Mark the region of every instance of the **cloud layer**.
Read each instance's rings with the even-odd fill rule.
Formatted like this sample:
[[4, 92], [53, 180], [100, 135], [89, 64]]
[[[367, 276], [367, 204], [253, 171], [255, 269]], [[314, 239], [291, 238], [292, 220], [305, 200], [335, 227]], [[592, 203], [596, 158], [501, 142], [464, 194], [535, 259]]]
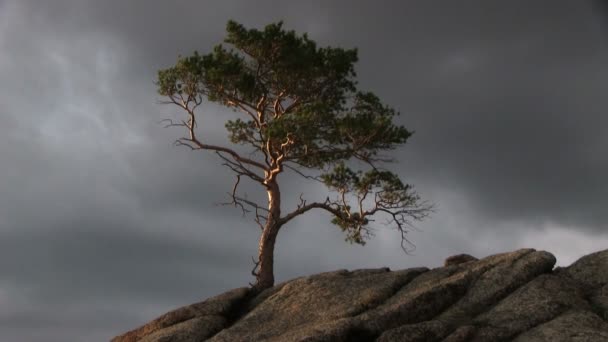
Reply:
[[[449, 254], [465, 252], [480, 256], [528, 246], [554, 252], [561, 266], [608, 244], [606, 211], [608, 160], [603, 150], [608, 144], [608, 100], [603, 93], [608, 81], [606, 10], [599, 2], [546, 1], [540, 2], [513, 1], [499, 5], [474, 0], [453, 4], [428, 1], [387, 2], [384, 6], [362, 1], [324, 1], [277, 3], [270, 1], [161, 2], [157, 1], [60, 1], [0, 0], [0, 161], [0, 340], [39, 341], [103, 341], [172, 309], [248, 283], [259, 231], [251, 217], [242, 218], [239, 209], [214, 204], [226, 200], [234, 178], [212, 154], [196, 153], [170, 145], [182, 132], [160, 126], [157, 121], [180, 114], [176, 109], [158, 104], [154, 83], [156, 70], [172, 65], [178, 55], [207, 50], [222, 40], [226, 20], [233, 19], [256, 28], [278, 20], [324, 45], [360, 48], [360, 61], [357, 66], [361, 87], [371, 90], [402, 113], [399, 122], [416, 131], [409, 144], [394, 153], [399, 162], [390, 167], [415, 186], [423, 197], [437, 204], [438, 212], [408, 236], [417, 247], [413, 255], [402, 254], [397, 233], [378, 225], [376, 238], [364, 247], [347, 245], [324, 213], [311, 214], [295, 221], [278, 236], [276, 272], [279, 280], [338, 268], [438, 266]], [[326, 198], [324, 188], [287, 176], [282, 179], [286, 208], [294, 207], [300, 191], [310, 200]], [[222, 122], [233, 113], [208, 105], [202, 113], [205, 139], [227, 144]], [[253, 198], [264, 198], [258, 187], [247, 183], [242, 189]]]

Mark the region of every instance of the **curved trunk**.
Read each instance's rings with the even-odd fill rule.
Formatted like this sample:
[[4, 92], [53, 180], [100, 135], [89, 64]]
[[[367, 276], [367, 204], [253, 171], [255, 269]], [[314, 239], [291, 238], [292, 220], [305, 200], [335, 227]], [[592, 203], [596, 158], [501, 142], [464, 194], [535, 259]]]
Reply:
[[258, 271], [256, 277], [256, 282], [253, 287], [257, 290], [262, 290], [274, 286], [274, 272], [273, 268], [274, 260], [274, 249], [277, 235], [281, 226], [279, 222], [281, 212], [280, 209], [280, 193], [278, 185], [275, 180], [267, 183], [268, 205], [269, 212], [267, 221], [260, 238], [258, 256]]

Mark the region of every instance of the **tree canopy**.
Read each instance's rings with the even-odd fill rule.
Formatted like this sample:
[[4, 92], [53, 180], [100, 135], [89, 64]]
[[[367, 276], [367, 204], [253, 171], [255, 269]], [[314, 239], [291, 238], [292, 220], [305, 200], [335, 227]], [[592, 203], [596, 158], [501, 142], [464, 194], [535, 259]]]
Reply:
[[[292, 30], [284, 30], [282, 22], [267, 25], [263, 30], [249, 29], [233, 21], [228, 21], [226, 39], [206, 55], [195, 52], [190, 56], [179, 58], [174, 66], [158, 71], [158, 93], [166, 98], [166, 103], [177, 105], [186, 113], [186, 120], [168, 120], [168, 126], [185, 127], [187, 135], [176, 140], [176, 144], [187, 146], [194, 150], [215, 151], [238, 177], [231, 194], [234, 205], [253, 207], [256, 211], [256, 220], [263, 232], [260, 242], [260, 255], [256, 265], [263, 261], [264, 240], [272, 239], [271, 253], [279, 228], [294, 218], [312, 209], [322, 209], [334, 215], [332, 222], [344, 231], [348, 241], [363, 244], [369, 235], [370, 218], [377, 214], [385, 214], [401, 233], [402, 243], [407, 241], [405, 233], [412, 220], [419, 220], [427, 216], [432, 207], [420, 199], [410, 184], [404, 184], [396, 174], [382, 168], [380, 164], [395, 161], [378, 153], [405, 144], [412, 133], [402, 126], [393, 124], [393, 119], [400, 113], [385, 104], [374, 93], [358, 90], [354, 66], [358, 59], [356, 49], [320, 47], [305, 34], [299, 35]], [[197, 135], [198, 109], [206, 101], [215, 102], [242, 113], [243, 117], [225, 123], [231, 143], [251, 147], [255, 153], [247, 157], [230, 148], [208, 144]], [[300, 204], [286, 215], [281, 212], [278, 176], [288, 167], [300, 176], [321, 182], [337, 194], [336, 198], [309, 203], [300, 196]], [[260, 205], [237, 195], [237, 188], [242, 175], [262, 185], [268, 193], [269, 205]], [[368, 166], [366, 171], [353, 169], [353, 161], [359, 161]], [[262, 268], [255, 274], [260, 282]]]

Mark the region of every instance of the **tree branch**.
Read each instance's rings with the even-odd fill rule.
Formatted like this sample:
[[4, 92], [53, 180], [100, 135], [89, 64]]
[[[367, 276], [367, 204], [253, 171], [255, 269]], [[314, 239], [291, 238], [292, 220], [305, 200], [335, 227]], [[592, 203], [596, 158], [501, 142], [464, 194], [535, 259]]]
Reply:
[[[304, 174], [303, 172], [290, 165], [286, 163], [284, 163], [283, 166], [295, 172], [301, 176], [307, 179], [313, 180], [318, 182], [323, 183], [323, 182], [319, 176], [312, 176]], [[298, 164], [293, 161], [289, 161], [289, 162], [293, 162], [296, 164]]]
[[342, 217], [343, 215], [339, 210], [330, 206], [329, 196], [325, 202], [315, 202], [305, 205], [298, 206], [298, 208], [292, 212], [279, 219], [281, 225], [286, 223], [298, 216], [303, 214], [308, 211], [312, 209], [317, 208], [323, 209], [333, 214], [338, 217]]
[[261, 211], [259, 210], [269, 212], [269, 210], [260, 206], [256, 203], [245, 198], [240, 197], [236, 195], [237, 188], [240, 182], [240, 174], [239, 174], [235, 183], [233, 187], [232, 193], [228, 193], [229, 196], [231, 196], [232, 200], [231, 202], [216, 203], [216, 205], [223, 205], [221, 206], [230, 205], [234, 205], [235, 207], [239, 206], [243, 213], [244, 217], [250, 210], [245, 209], [243, 203], [248, 205], [254, 208], [256, 212], [256, 221], [261, 227], [263, 230], [263, 226], [260, 221], [262, 219], [267, 220], [267, 216], [262, 215], [258, 212]]
[[232, 156], [232, 158], [240, 163], [244, 163], [261, 169], [268, 172], [268, 168], [264, 165], [251, 159], [243, 157], [233, 150], [225, 147], [207, 144], [202, 143], [196, 136], [194, 129], [196, 126], [196, 120], [195, 115], [192, 109], [188, 107], [187, 103], [179, 103], [174, 101], [174, 103], [184, 109], [188, 114], [189, 118], [188, 122], [182, 120], [181, 124], [174, 124], [171, 120], [167, 120], [171, 123], [166, 127], [178, 126], [186, 127], [189, 133], [190, 138], [181, 138], [176, 141], [176, 145], [184, 145], [189, 147], [194, 150], [199, 149], [210, 150], [218, 152], [224, 152]]
[[257, 182], [263, 184], [264, 178], [256, 174], [244, 166], [241, 162], [237, 161], [233, 161], [224, 156], [221, 151], [216, 151], [216, 154], [226, 162], [223, 165], [227, 166], [236, 173], [240, 175], [245, 175]]
[[[227, 104], [238, 108], [243, 112], [249, 115], [252, 119], [256, 125], [256, 126], [259, 130], [260, 126], [260, 122], [257, 116], [251, 111], [246, 108], [241, 100], [232, 97], [228, 97], [231, 99], [227, 102]], [[257, 108], [251, 105], [250, 105], [252, 109], [256, 109]]]
[[407, 246], [411, 246], [416, 247], [406, 237], [408, 227], [414, 228], [412, 220], [419, 221], [429, 216], [430, 212], [434, 212], [433, 205], [424, 202], [419, 204], [414, 201], [404, 203], [401, 201], [393, 202], [389, 202], [382, 198], [381, 194], [376, 193], [374, 206], [371, 210], [363, 211], [363, 202], [369, 191], [365, 191], [363, 194], [358, 196], [358, 200], [359, 208], [358, 212], [352, 213], [345, 197], [345, 191], [340, 191], [340, 197], [334, 201], [330, 201], [329, 197], [323, 202], [314, 202], [309, 204], [300, 196], [300, 202], [295, 210], [280, 219], [281, 224], [285, 224], [294, 218], [316, 208], [322, 209], [332, 214], [337, 218], [345, 222], [353, 236], [362, 239], [356, 242], [361, 243], [363, 239], [361, 233], [365, 234], [363, 237], [373, 235], [370, 230], [366, 226], [369, 222], [374, 221], [367, 218], [379, 213], [383, 213], [389, 215], [390, 219], [385, 223], [388, 225], [394, 223], [401, 236], [401, 247], [406, 253], [410, 252]]

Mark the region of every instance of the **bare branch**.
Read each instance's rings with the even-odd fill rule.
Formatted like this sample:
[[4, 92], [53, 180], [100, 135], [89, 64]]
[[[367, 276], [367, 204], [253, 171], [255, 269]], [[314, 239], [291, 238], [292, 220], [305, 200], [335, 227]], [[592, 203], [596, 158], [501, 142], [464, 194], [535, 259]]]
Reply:
[[[253, 270], [252, 268], [251, 273], [254, 277], [256, 277], [257, 278], [259, 274], [259, 271], [257, 270], [259, 266], [260, 262], [258, 259], [257, 262], [253, 256], [252, 255], [252, 260], [254, 264]], [[250, 286], [254, 286], [254, 284], [250, 282], [249, 284]]]
[[[248, 109], [243, 105], [244, 101], [231, 97], [230, 96], [230, 100], [227, 103], [227, 104], [238, 108], [244, 113], [250, 116], [256, 125], [257, 129], [258, 128], [260, 127], [260, 123], [259, 119], [256, 115], [255, 113]], [[252, 105], [248, 105], [255, 111], [256, 107]]]
[[254, 166], [266, 171], [267, 167], [255, 161], [248, 158], [241, 157], [239, 154], [232, 150], [224, 147], [205, 144], [203, 144], [196, 139], [191, 139], [192, 142], [201, 149], [211, 150], [215, 151], [224, 152], [230, 154], [235, 160], [249, 165]]
[[191, 124], [188, 127], [190, 134], [189, 140], [201, 149], [210, 150], [227, 153], [231, 155], [236, 161], [257, 167], [265, 171], [267, 170], [266, 166], [253, 160], [241, 156], [233, 150], [228, 148], [214, 145], [204, 144], [199, 140], [196, 137], [194, 130], [194, 126], [196, 122], [193, 112], [189, 112]]
[[261, 97], [256, 106], [256, 110], [258, 115], [258, 118], [261, 124], [263, 121], [263, 117], [264, 111], [266, 104], [267, 96], [267, 92], [264, 92]]
[[[207, 144], [205, 144], [197, 138], [194, 130], [197, 124], [194, 110], [202, 101], [202, 99], [197, 99], [189, 94], [187, 99], [184, 99], [183, 95], [180, 94], [177, 98], [174, 96], [169, 96], [170, 100], [165, 102], [174, 104], [183, 109], [187, 112], [189, 118], [187, 122], [182, 120], [181, 123], [176, 123], [169, 119], [161, 120], [161, 122], [169, 122], [169, 124], [164, 127], [186, 127], [189, 134], [189, 138], [182, 138], [178, 139], [179, 142], [175, 145], [184, 145], [189, 147], [192, 149], [199, 149], [210, 150], [220, 152], [224, 152], [231, 155], [234, 160], [259, 168], [266, 171], [268, 167], [249, 158], [243, 157], [233, 150], [225, 147]], [[242, 109], [252, 116], [252, 118], [259, 128], [260, 123], [254, 114], [243, 107]], [[240, 103], [249, 105], [253, 110], [255, 107], [241, 100]], [[189, 105], [194, 101], [194, 107]]]
[[283, 98], [287, 92], [286, 88], [285, 90], [280, 91], [276, 96], [274, 101], [273, 106], [274, 117], [277, 118], [281, 116], [284, 112], [284, 110], [281, 101], [282, 103]]
[[329, 196], [325, 202], [314, 202], [306, 205], [298, 206], [298, 208], [292, 212], [283, 217], [279, 219], [280, 225], [287, 223], [292, 219], [312, 209], [317, 208], [323, 209], [333, 214], [338, 217], [343, 217], [343, 214], [337, 209], [330, 206]]
[[286, 114], [297, 108], [301, 103], [300, 102], [300, 98], [298, 97], [296, 97], [290, 105], [289, 105], [285, 108], [283, 113]]
[[189, 140], [188, 140], [184, 138], [181, 138], [174, 141], [174, 146], [185, 146], [191, 149], [192, 150], [198, 150], [198, 148], [188, 143]]
[[256, 213], [255, 211], [256, 216], [255, 221], [258, 225], [261, 231], [263, 231], [265, 227], [265, 223], [263, 223], [261, 222], [262, 218], [266, 223], [268, 221], [268, 217], [259, 214], [259, 210], [263, 210], [268, 211], [267, 209], [256, 206], [255, 209]]
[[237, 204], [241, 208], [243, 217], [245, 216], [248, 211], [249, 213], [249, 211], [245, 209], [242, 203], [238, 200], [236, 196], [236, 192], [238, 185], [240, 182], [240, 175], [237, 175], [237, 179], [233, 187], [233, 190], [231, 195], [232, 199], [232, 202], [224, 203], [220, 203], [220, 205], [229, 205], [233, 204], [236, 208]]
[[[231, 202], [216, 203], [216, 205], [239, 205], [242, 209], [243, 207], [243, 203], [248, 205], [252, 207], [256, 210], [256, 214], [257, 218], [260, 218], [267, 219], [267, 217], [258, 213], [259, 210], [267, 212], [270, 212], [265, 208], [250, 200], [234, 195], [234, 193], [228, 193], [228, 195], [234, 200]], [[243, 209], [244, 213], [246, 213], [250, 212], [250, 210]]]
[[188, 127], [184, 124], [183, 120], [181, 123], [176, 123], [172, 121], [174, 120], [168, 119], [165, 119], [158, 121], [157, 124], [162, 124], [166, 122], [168, 123], [164, 125], [164, 128], [173, 127]]
[[243, 217], [247, 215], [245, 214], [251, 211], [246, 209], [243, 204], [251, 206], [255, 209], [256, 219], [255, 219], [258, 224], [261, 225], [261, 219], [267, 220], [267, 216], [261, 215], [258, 211], [264, 211], [269, 212], [269, 210], [261, 206], [256, 203], [245, 198], [240, 197], [236, 195], [237, 189], [240, 182], [240, 178], [242, 174], [237, 174], [237, 178], [235, 183], [233, 187], [232, 193], [228, 193], [232, 200], [231, 202], [227, 202], [217, 203], [214, 205], [221, 205], [223, 206], [228, 205], [232, 205], [240, 207], [242, 211]]
[[232, 170], [238, 174], [247, 176], [253, 180], [263, 184], [264, 179], [247, 168], [239, 161], [233, 161], [222, 155], [222, 152], [217, 152], [215, 153], [226, 162], [222, 165], [228, 166]]
[[306, 205], [306, 202], [303, 198], [303, 193], [301, 193], [299, 197], [300, 201], [300, 205], [299, 203], [297, 207], [298, 209]]
[[[290, 169], [306, 179], [310, 179], [318, 182], [323, 183], [323, 182], [319, 176], [313, 176], [307, 175], [302, 172], [294, 167], [293, 167], [286, 163], [284, 163], [283, 166]], [[296, 164], [298, 164], [292, 161], [288, 161]]]
[[358, 196], [359, 212], [353, 214], [351, 211], [345, 196], [346, 191], [340, 191], [340, 195], [335, 201], [330, 201], [329, 197], [323, 202], [316, 202], [307, 204], [300, 194], [300, 202], [295, 210], [280, 219], [281, 224], [284, 224], [296, 217], [305, 213], [310, 210], [317, 208], [325, 210], [346, 223], [353, 229], [353, 235], [361, 237], [369, 237], [373, 235], [371, 231], [366, 225], [374, 220], [367, 218], [379, 213], [387, 214], [389, 218], [386, 223], [386, 225], [394, 224], [401, 235], [401, 248], [407, 253], [409, 253], [408, 246], [414, 246], [406, 237], [409, 228], [415, 228], [412, 221], [419, 221], [429, 216], [433, 209], [433, 205], [424, 202], [419, 204], [414, 201], [411, 203], [404, 203], [401, 201], [389, 202], [382, 198], [381, 194], [376, 193], [374, 206], [371, 210], [363, 211], [363, 202], [369, 192], [367, 191]]

